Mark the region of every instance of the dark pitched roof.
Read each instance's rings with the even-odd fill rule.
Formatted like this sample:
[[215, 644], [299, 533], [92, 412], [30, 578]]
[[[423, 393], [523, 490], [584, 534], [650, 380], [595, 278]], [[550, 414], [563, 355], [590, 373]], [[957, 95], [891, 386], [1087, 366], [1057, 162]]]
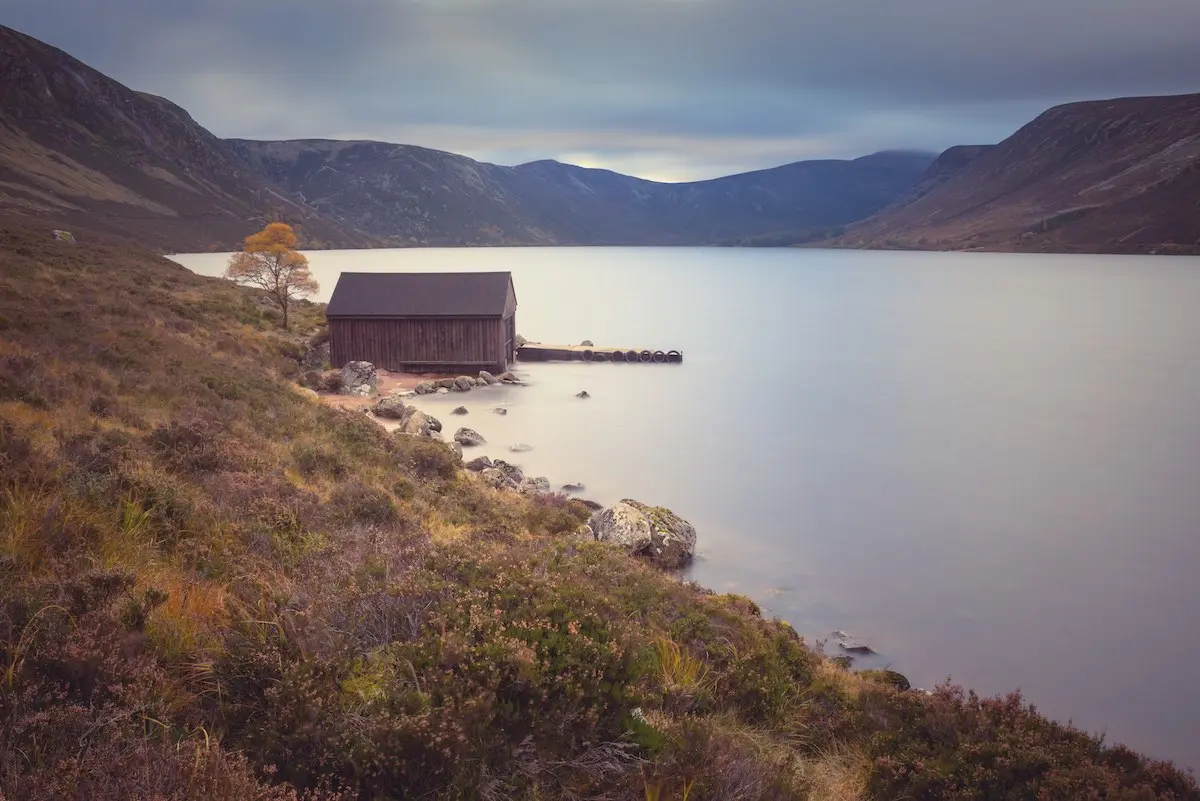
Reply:
[[511, 277], [511, 272], [424, 273], [362, 273], [344, 272], [340, 276], [327, 307], [327, 317], [363, 317], [503, 316]]

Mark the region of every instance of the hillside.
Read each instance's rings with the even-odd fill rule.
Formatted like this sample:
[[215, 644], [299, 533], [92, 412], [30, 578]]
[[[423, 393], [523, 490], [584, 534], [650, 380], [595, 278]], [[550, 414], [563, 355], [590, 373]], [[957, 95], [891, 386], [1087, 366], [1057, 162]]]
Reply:
[[273, 214], [302, 227], [307, 240], [348, 246], [369, 244], [372, 239], [318, 213], [263, 180], [232, 157], [223, 143], [195, 122], [184, 110], [165, 99], [130, 90], [59, 50], [0, 25], [0, 183], [0, 215], [42, 219], [68, 229], [120, 233], [160, 247], [184, 250], [232, 248]]
[[294, 385], [307, 338], [320, 332], [321, 306], [300, 304], [297, 331], [284, 335], [259, 295], [125, 245], [54, 243], [48, 229], [0, 229], [0, 664], [0, 791], [21, 801], [161, 799], [541, 799], [720, 799], [728, 801], [984, 798], [1200, 799], [1190, 777], [1042, 718], [1017, 698], [980, 699], [948, 685], [931, 694], [908, 690], [898, 673], [854, 673], [806, 645], [788, 625], [764, 618], [748, 598], [707, 592], [574, 532], [589, 511], [580, 501], [490, 488], [438, 440], [389, 433], [362, 413], [332, 409]]
[[507, 168], [425, 148], [376, 142], [342, 142], [319, 140], [268, 142], [228, 140], [231, 149], [265, 176], [325, 213], [401, 244], [455, 245], [520, 244], [709, 244], [783, 231], [822, 229], [864, 218], [907, 193], [933, 159], [932, 155], [906, 152], [881, 153], [850, 161], [810, 161], [705, 181], [673, 184], [655, 182], [546, 160]]
[[937, 160], [909, 198], [850, 228], [841, 237], [818, 244], [846, 247], [902, 247], [1063, 252], [1200, 253], [1200, 94], [1183, 96], [1131, 98], [1071, 104], [1053, 108], [993, 148], [952, 149]]

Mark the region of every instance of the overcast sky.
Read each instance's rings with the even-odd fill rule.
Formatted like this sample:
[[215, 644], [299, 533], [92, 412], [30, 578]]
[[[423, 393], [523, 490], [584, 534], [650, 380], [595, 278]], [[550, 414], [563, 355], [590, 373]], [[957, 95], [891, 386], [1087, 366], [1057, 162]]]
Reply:
[[546, 157], [668, 181], [703, 178], [810, 158], [854, 157], [885, 148], [942, 150], [951, 145], [999, 141], [1050, 105], [1073, 100], [1200, 91], [1200, 0], [186, 0], [0, 0], [0, 22], [49, 42], [133, 88], [165, 96], [186, 108], [204, 126], [223, 137], [374, 139], [439, 148], [507, 165]]

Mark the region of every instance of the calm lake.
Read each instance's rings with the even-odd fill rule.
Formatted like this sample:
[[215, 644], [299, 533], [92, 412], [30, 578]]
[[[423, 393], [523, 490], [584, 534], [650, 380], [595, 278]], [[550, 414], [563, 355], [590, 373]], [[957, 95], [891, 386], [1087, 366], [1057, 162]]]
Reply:
[[[924, 688], [948, 678], [988, 695], [1019, 689], [1044, 713], [1189, 767], [1200, 768], [1200, 693], [1196, 689], [1200, 604], [1200, 259], [693, 248], [517, 248], [333, 251], [308, 254], [326, 300], [340, 271], [512, 270], [518, 299], [517, 330], [530, 340], [683, 351], [683, 365], [526, 363], [517, 370], [530, 384], [418, 401], [452, 428], [469, 424], [490, 441], [473, 453], [508, 458], [557, 485], [581, 481], [600, 503], [630, 497], [671, 508], [696, 526], [701, 539], [692, 578], [715, 589], [746, 594], [814, 642], [842, 628], [881, 653], [857, 666], [890, 665]], [[204, 254], [174, 257], [202, 274], [220, 275], [227, 256]], [[529, 453], [506, 454], [516, 441], [534, 446]], [[465, 419], [447, 415], [462, 402], [471, 412]]]

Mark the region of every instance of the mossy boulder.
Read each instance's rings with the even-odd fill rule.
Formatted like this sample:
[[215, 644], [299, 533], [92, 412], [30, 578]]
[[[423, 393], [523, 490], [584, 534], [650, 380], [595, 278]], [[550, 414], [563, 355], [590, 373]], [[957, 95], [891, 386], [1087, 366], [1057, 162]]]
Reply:
[[907, 691], [911, 688], [911, 684], [907, 678], [901, 673], [888, 669], [876, 669], [874, 670], [865, 670], [857, 672], [860, 677], [876, 683], [891, 687], [901, 691]]
[[665, 569], [677, 569], [689, 563], [694, 555], [697, 535], [693, 526], [668, 509], [650, 506], [634, 500], [625, 499], [593, 514], [589, 522], [596, 540], [614, 544]]

